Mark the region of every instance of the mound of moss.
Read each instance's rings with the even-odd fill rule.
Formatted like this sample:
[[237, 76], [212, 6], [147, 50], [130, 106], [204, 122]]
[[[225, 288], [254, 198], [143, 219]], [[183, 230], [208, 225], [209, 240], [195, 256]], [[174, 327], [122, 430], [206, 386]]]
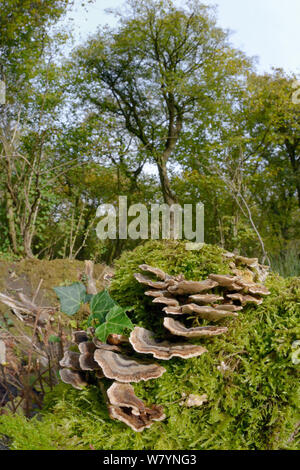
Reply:
[[136, 282], [133, 274], [140, 272], [139, 265], [146, 264], [157, 267], [171, 275], [184, 274], [185, 278], [189, 280], [201, 280], [207, 278], [210, 273], [225, 274], [230, 273], [230, 261], [223, 256], [224, 250], [216, 246], [210, 245], [204, 245], [200, 251], [187, 251], [185, 247], [185, 243], [181, 241], [150, 241], [130, 252], [125, 252], [116, 263], [116, 270], [110, 290], [111, 296], [123, 307], [132, 307], [133, 311], [131, 317], [134, 323], [147, 328], [152, 329], [159, 327], [161, 317], [159, 314], [155, 315], [149, 315], [149, 311], [161, 312], [161, 305], [154, 307], [151, 298], [146, 298], [144, 294], [146, 287]]
[[[18, 449], [90, 449], [132, 449], [167, 450], [184, 449], [188, 450], [231, 449], [299, 449], [299, 430], [300, 412], [299, 368], [292, 359], [293, 343], [299, 338], [300, 278], [283, 279], [278, 276], [270, 276], [266, 283], [272, 294], [258, 307], [247, 307], [240, 314], [238, 319], [222, 321], [230, 330], [225, 336], [202, 340], [209, 352], [200, 357], [187, 360], [177, 359], [159, 361], [168, 371], [159, 379], [138, 384], [134, 386], [137, 395], [145, 401], [163, 405], [167, 418], [141, 433], [136, 433], [122, 423], [110, 419], [100, 390], [95, 387], [79, 392], [64, 384], [59, 385], [48, 397], [42, 415], [29, 421], [22, 417], [0, 416], [0, 431], [12, 439], [11, 447]], [[182, 242], [155, 242], [151, 241], [122, 256], [118, 263], [115, 277], [111, 287], [111, 294], [120, 304], [135, 307], [130, 317], [137, 324], [153, 328], [163, 319], [143, 294], [144, 290], [133, 278], [133, 273], [138, 271], [138, 265], [144, 263], [157, 266], [171, 274], [183, 273], [187, 279], [198, 280], [205, 278], [210, 273], [230, 273], [229, 262], [223, 258], [221, 249], [207, 245], [199, 252], [187, 252]], [[188, 408], [182, 405], [182, 394], [207, 395], [207, 402], [200, 407]]]
[[[53, 305], [57, 303], [57, 297], [52, 287], [63, 285], [68, 285], [79, 280], [79, 276], [85, 272], [85, 266], [83, 261], [64, 259], [49, 260], [27, 259], [14, 262], [0, 260], [0, 292], [14, 295], [21, 290], [26, 295], [30, 298], [34, 295], [41, 280], [43, 280], [37, 299], [37, 303], [43, 305]], [[101, 278], [106, 265], [96, 264], [94, 268], [95, 280]], [[4, 304], [0, 303], [0, 314], [9, 310]], [[97, 286], [99, 289], [103, 288], [103, 281], [97, 281]]]

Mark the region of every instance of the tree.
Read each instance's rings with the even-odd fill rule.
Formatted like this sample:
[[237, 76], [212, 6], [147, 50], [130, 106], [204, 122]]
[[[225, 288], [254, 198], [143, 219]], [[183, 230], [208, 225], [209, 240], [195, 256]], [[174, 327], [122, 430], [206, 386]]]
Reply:
[[[196, 121], [190, 127], [190, 133], [186, 135], [187, 144], [182, 140], [183, 164], [188, 171], [194, 171], [198, 175], [199, 187], [204, 187], [202, 179], [203, 175], [209, 180], [213, 179], [218, 188], [218, 180], [222, 180], [224, 189], [232, 198], [231, 207], [224, 208], [223, 202], [228, 198], [224, 192], [211, 211], [206, 213], [206, 227], [211, 213], [219, 212], [226, 218], [231, 217], [232, 230], [222, 230], [227, 248], [233, 246], [245, 253], [257, 253], [259, 248], [253, 237], [249, 245], [249, 236], [252, 231], [259, 242], [263, 257], [267, 259], [267, 251], [275, 253], [285, 249], [291, 241], [299, 238], [299, 208], [297, 211], [297, 186], [300, 180], [297, 171], [299, 163], [298, 148], [299, 106], [292, 102], [294, 77], [287, 77], [279, 71], [262, 76], [253, 72], [248, 74], [247, 79], [231, 98], [217, 113], [209, 133]], [[195, 173], [191, 176], [186, 180], [195, 182], [196, 178]], [[192, 150], [188, 151], [190, 139], [194, 141]], [[250, 228], [245, 231], [241, 228], [241, 224]], [[240, 237], [243, 230], [246, 237]], [[207, 209], [211, 205], [206, 201]], [[203, 201], [206, 194], [204, 190]]]
[[293, 188], [294, 192], [298, 199], [298, 205], [300, 209], [300, 106], [298, 102], [293, 100], [294, 88], [295, 83], [297, 86], [296, 76], [286, 74], [283, 70], [277, 69], [271, 74], [267, 74], [260, 76], [252, 76], [250, 81], [251, 91], [251, 97], [250, 108], [255, 122], [253, 129], [256, 135], [260, 136], [264, 135], [264, 148], [262, 155], [268, 166], [285, 168], [285, 174], [289, 173], [287, 185]]
[[176, 8], [170, 0], [130, 1], [129, 2], [130, 11], [128, 16], [121, 16], [119, 27], [116, 31], [105, 28], [74, 53], [74, 90], [85, 105], [88, 113], [97, 112], [100, 120], [113, 126], [116, 132], [124, 132], [128, 155], [134, 163], [137, 159], [156, 163], [164, 201], [170, 205], [176, 202], [176, 195], [171, 187], [168, 172], [168, 163], [175, 161], [176, 150], [184, 131], [194, 119], [195, 113], [201, 109], [202, 117], [212, 115], [233, 86], [233, 81], [243, 68], [249, 65], [241, 53], [230, 47], [227, 33], [217, 27], [215, 17], [209, 8], [196, 1], [192, 2], [185, 8]]
[[[0, 4], [1, 10], [7, 13], [0, 18], [0, 77], [6, 86], [6, 102], [0, 106], [0, 165], [2, 176], [0, 187], [6, 207], [4, 226], [8, 226], [8, 230], [12, 251], [16, 254], [23, 250], [28, 257], [32, 257], [32, 241], [35, 231], [37, 217], [47, 185], [41, 175], [46, 173], [45, 145], [54, 132], [49, 130], [50, 120], [52, 125], [57, 116], [57, 108], [61, 101], [61, 96], [57, 88], [57, 68], [52, 64], [51, 47], [53, 38], [50, 33], [51, 26], [65, 13], [70, 0], [53, 0], [46, 2], [35, 1], [3, 0]], [[60, 34], [56, 37], [57, 43], [65, 37]]]

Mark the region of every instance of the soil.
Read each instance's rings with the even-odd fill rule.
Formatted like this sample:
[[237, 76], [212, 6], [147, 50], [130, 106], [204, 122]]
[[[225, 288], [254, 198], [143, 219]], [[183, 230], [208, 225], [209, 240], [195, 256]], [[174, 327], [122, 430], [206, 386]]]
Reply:
[[[58, 259], [56, 260], [25, 260], [14, 262], [0, 261], [0, 292], [8, 295], [12, 297], [17, 297], [20, 292], [32, 299], [42, 279], [42, 284], [36, 299], [36, 303], [41, 306], [53, 306], [58, 304], [58, 300], [52, 287], [63, 285], [67, 285], [80, 280], [85, 270], [83, 261]], [[99, 290], [103, 289], [105, 282], [103, 278], [109, 268], [103, 264], [96, 264], [94, 270], [94, 276], [96, 281], [96, 285]], [[0, 316], [8, 310], [8, 307], [0, 303]]]

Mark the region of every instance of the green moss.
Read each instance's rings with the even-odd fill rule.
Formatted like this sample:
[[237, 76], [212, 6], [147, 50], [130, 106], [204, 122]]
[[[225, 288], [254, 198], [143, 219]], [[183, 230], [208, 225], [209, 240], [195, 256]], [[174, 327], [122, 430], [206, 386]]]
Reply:
[[[62, 259], [50, 260], [25, 259], [17, 262], [0, 261], [0, 292], [4, 292], [8, 290], [12, 295], [21, 289], [28, 297], [32, 298], [41, 280], [43, 280], [37, 301], [49, 305], [55, 304], [59, 301], [52, 287], [63, 285], [68, 285], [74, 282], [78, 281], [79, 277], [85, 270], [84, 262], [75, 260]], [[95, 279], [99, 279], [104, 269], [105, 265], [97, 264], [94, 270]], [[97, 287], [100, 289], [104, 287], [101, 281], [97, 281]], [[4, 312], [8, 309], [0, 303], [0, 311]]]
[[140, 272], [138, 265], [147, 264], [158, 267], [172, 275], [184, 273], [186, 279], [193, 280], [198, 280], [205, 279], [209, 274], [214, 273], [226, 274], [230, 272], [229, 261], [221, 255], [225, 252], [221, 248], [211, 245], [204, 245], [200, 251], [187, 251], [185, 248], [185, 242], [179, 241], [150, 241], [138, 247], [133, 252], [125, 252], [116, 263], [116, 272], [110, 290], [111, 295], [120, 305], [125, 307], [130, 306], [134, 311], [132, 315], [133, 321], [143, 326], [154, 328], [158, 326], [155, 317], [149, 318], [149, 309], [157, 313], [157, 318], [162, 315], [157, 312], [161, 312], [161, 305], [154, 309], [150, 299], [144, 297], [145, 286], [138, 284], [132, 274]]
[[[299, 366], [294, 365], [291, 358], [293, 341], [300, 339], [299, 325], [300, 301], [300, 278], [284, 279], [274, 275], [266, 282], [272, 293], [261, 306], [246, 308], [236, 320], [225, 320], [230, 332], [224, 336], [202, 341], [209, 351], [201, 357], [185, 360], [160, 361], [168, 371], [159, 379], [134, 385], [137, 395], [149, 403], [163, 404], [167, 417], [165, 421], [157, 423], [142, 433], [136, 433], [121, 423], [110, 419], [100, 391], [95, 387], [79, 392], [66, 385], [59, 385], [47, 398], [46, 406], [41, 418], [28, 421], [22, 417], [0, 416], [0, 430], [12, 438], [12, 447], [18, 449], [89, 449], [91, 444], [95, 449], [172, 449], [250, 449], [299, 449], [299, 437], [295, 432], [300, 419], [299, 404]], [[121, 257], [111, 292], [115, 298], [124, 304], [137, 306], [132, 318], [145, 326], [158, 322], [163, 316], [149, 307], [142, 288], [132, 279], [132, 274], [140, 263], [153, 264], [167, 270], [171, 274], [183, 272], [188, 279], [201, 279], [211, 272], [228, 272], [228, 263], [222, 259], [221, 252], [218, 248], [207, 246], [200, 252], [186, 252], [181, 243], [168, 243], [150, 242]], [[185, 408], [180, 404], [182, 393], [207, 394], [208, 402], [197, 408]], [[226, 370], [219, 369], [223, 362], [226, 366]]]

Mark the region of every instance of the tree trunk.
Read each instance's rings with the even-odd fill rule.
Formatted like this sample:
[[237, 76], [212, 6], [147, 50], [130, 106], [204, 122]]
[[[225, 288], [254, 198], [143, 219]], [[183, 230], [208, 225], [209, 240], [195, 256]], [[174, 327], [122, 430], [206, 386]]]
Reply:
[[[163, 196], [164, 202], [170, 206], [177, 203], [177, 199], [175, 193], [171, 189], [170, 181], [168, 176], [166, 162], [165, 158], [159, 158], [157, 161], [157, 165], [159, 173], [161, 188]], [[170, 238], [174, 240], [175, 228], [175, 222], [174, 213], [171, 209], [170, 214]]]
[[159, 175], [164, 202], [170, 206], [173, 204], [176, 204], [177, 200], [175, 193], [171, 190], [171, 187], [167, 171], [166, 162], [164, 158], [160, 158], [157, 160], [157, 164]]
[[31, 230], [25, 230], [24, 237], [24, 252], [27, 258], [31, 259], [34, 258], [31, 245], [32, 245], [32, 235], [30, 231]]
[[16, 233], [15, 222], [15, 218], [13, 202], [10, 194], [8, 190], [6, 193], [6, 199], [7, 215], [8, 223], [9, 235], [11, 243], [12, 251], [13, 249], [14, 254], [18, 254], [19, 250], [18, 249], [17, 238]]

